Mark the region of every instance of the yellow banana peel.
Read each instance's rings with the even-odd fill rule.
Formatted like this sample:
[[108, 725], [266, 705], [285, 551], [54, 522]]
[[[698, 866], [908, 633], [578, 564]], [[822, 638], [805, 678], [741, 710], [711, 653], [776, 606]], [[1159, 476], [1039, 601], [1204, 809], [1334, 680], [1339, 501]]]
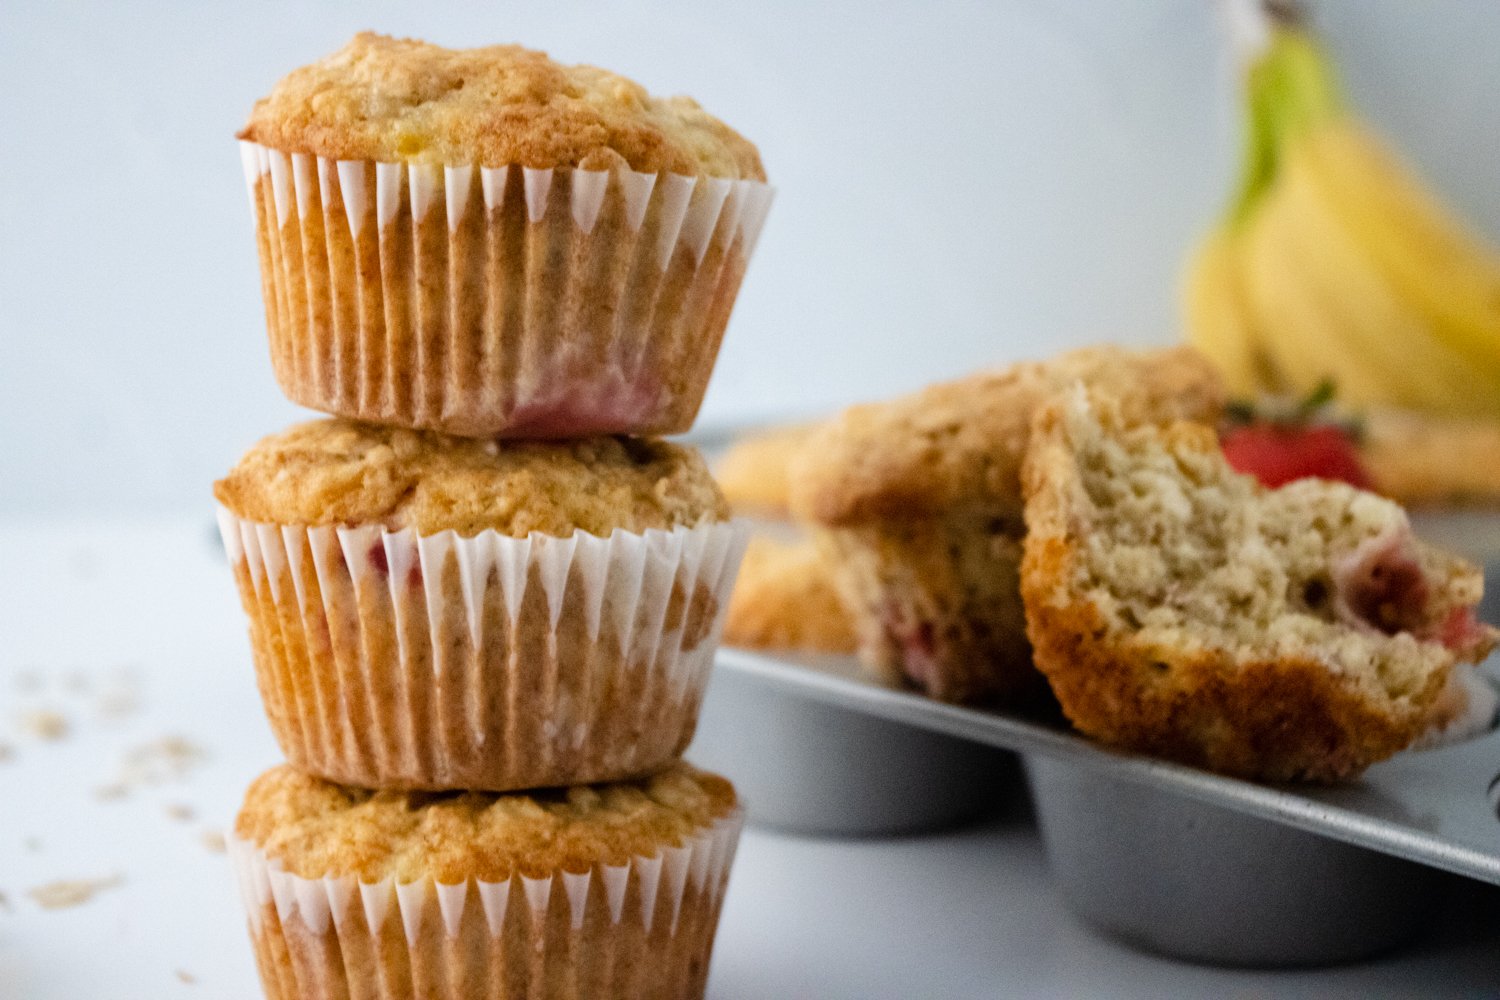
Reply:
[[1247, 68], [1245, 149], [1239, 188], [1222, 223], [1196, 247], [1185, 268], [1182, 304], [1187, 337], [1217, 363], [1235, 392], [1308, 390], [1331, 376], [1346, 401], [1362, 404], [1393, 404], [1450, 414], [1500, 414], [1500, 254], [1467, 229], [1347, 109], [1325, 52], [1300, 24], [1284, 22], [1273, 25], [1266, 48]]

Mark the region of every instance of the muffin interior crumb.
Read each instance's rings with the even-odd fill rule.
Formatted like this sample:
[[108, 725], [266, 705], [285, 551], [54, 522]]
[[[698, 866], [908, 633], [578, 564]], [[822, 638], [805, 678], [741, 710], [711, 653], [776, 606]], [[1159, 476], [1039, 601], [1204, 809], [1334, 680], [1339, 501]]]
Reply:
[[1342, 484], [1308, 479], [1269, 492], [1231, 469], [1220, 455], [1210, 427], [1180, 423], [1164, 434], [1154, 427], [1110, 428], [1108, 408], [1098, 417], [1085, 402], [1065, 409], [1066, 434], [1078, 463], [1082, 544], [1076, 584], [1115, 630], [1132, 633], [1143, 646], [1175, 651], [1222, 647], [1239, 663], [1288, 656], [1306, 656], [1372, 693], [1397, 700], [1426, 689], [1430, 675], [1451, 663], [1452, 621], [1479, 600], [1481, 584], [1476, 573], [1456, 559], [1415, 540], [1403, 511], [1394, 503]]

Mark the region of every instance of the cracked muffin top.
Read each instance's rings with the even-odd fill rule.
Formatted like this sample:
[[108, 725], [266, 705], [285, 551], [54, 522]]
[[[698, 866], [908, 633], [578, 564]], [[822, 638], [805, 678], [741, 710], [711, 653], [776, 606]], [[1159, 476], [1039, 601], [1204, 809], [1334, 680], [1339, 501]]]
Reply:
[[540, 52], [510, 44], [458, 50], [364, 31], [336, 53], [289, 73], [256, 105], [239, 137], [278, 149], [333, 158], [492, 166], [515, 164], [535, 168], [573, 167], [600, 171], [625, 166], [637, 171], [764, 181], [765, 176], [756, 147], [688, 97], [658, 98], [625, 77], [591, 66], [564, 66]]
[[367, 883], [393, 876], [402, 883], [429, 876], [447, 885], [471, 878], [497, 882], [516, 874], [538, 877], [557, 871], [585, 871], [598, 863], [623, 864], [632, 856], [658, 854], [663, 846], [679, 846], [737, 808], [736, 793], [728, 780], [680, 762], [645, 780], [511, 794], [374, 791], [342, 786], [311, 777], [283, 764], [263, 774], [251, 785], [234, 830], [294, 874], [308, 879], [352, 874]]
[[1130, 414], [1151, 421], [1179, 419], [1215, 420], [1224, 404], [1223, 385], [1208, 358], [1187, 347], [1142, 351], [1102, 345], [1070, 351], [1043, 362], [1023, 362], [929, 387], [891, 401], [854, 406], [818, 428], [796, 452], [788, 473], [792, 511], [801, 519], [828, 527], [844, 527], [980, 510], [1019, 525], [1022, 507], [1020, 470], [1030, 436], [1033, 413], [1055, 393], [1078, 379], [1117, 398]]
[[615, 528], [637, 533], [652, 529], [668, 530], [726, 520], [730, 509], [697, 450], [660, 440], [602, 436], [549, 442], [473, 439], [333, 418], [302, 423], [259, 441], [214, 488], [215, 498], [235, 516], [256, 522], [313, 526], [379, 524], [391, 530], [413, 529], [422, 536], [452, 529], [465, 537], [490, 529], [519, 539], [533, 532], [565, 537], [579, 530], [607, 537]]

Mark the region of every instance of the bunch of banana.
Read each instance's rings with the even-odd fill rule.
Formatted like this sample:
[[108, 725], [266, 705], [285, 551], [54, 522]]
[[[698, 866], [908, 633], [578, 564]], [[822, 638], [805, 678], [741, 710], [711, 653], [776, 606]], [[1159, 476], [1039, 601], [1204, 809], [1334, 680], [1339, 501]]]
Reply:
[[1189, 260], [1184, 298], [1188, 337], [1220, 366], [1234, 391], [1248, 395], [1263, 392], [1303, 393], [1332, 378], [1344, 402], [1356, 405], [1383, 403], [1446, 414], [1500, 414], [1500, 254], [1464, 227], [1381, 142], [1350, 113], [1338, 89], [1329, 60], [1314, 38], [1286, 14], [1271, 22], [1266, 44], [1246, 72], [1247, 123], [1242, 181], [1229, 213]]

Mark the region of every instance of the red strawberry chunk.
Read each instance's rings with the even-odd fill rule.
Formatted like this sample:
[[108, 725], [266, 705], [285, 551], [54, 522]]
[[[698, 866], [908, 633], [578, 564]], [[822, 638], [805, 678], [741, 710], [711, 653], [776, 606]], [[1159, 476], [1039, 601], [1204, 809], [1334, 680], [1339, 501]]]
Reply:
[[1359, 488], [1371, 488], [1371, 481], [1359, 460], [1354, 443], [1346, 431], [1334, 425], [1289, 425], [1270, 423], [1257, 423], [1231, 429], [1222, 436], [1221, 445], [1226, 458], [1236, 471], [1254, 476], [1269, 489], [1300, 479], [1310, 477], [1342, 481]]

